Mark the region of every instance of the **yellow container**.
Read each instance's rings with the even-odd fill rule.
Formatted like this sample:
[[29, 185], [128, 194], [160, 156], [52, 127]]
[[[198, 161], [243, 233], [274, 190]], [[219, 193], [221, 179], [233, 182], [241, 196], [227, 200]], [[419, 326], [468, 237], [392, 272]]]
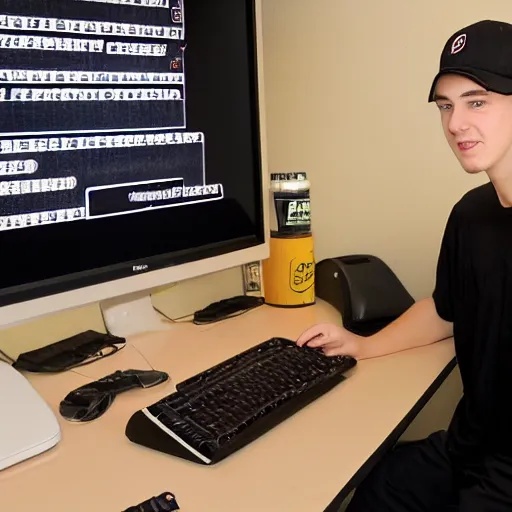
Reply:
[[313, 238], [311, 234], [288, 237], [270, 236], [270, 257], [264, 261], [262, 266], [265, 302], [271, 306], [286, 307], [301, 307], [315, 304], [315, 267]]

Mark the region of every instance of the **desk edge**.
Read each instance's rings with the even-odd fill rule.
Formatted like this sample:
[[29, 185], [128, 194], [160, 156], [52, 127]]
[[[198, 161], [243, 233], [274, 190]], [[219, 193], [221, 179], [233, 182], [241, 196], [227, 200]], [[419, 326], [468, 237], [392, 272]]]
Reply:
[[453, 357], [407, 414], [376, 450], [365, 462], [331, 502], [323, 512], [339, 512], [340, 508], [344, 501], [355, 488], [359, 486], [362, 482], [391, 448], [394, 446], [415, 418], [421, 411], [448, 377], [457, 365], [456, 357]]

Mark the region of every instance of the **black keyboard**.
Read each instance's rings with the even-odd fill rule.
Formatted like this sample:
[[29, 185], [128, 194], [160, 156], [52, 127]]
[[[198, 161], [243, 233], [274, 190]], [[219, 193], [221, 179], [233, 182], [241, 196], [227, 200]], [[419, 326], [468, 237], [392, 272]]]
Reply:
[[202, 464], [214, 464], [256, 439], [328, 391], [346, 378], [345, 373], [356, 365], [356, 359], [344, 356], [328, 357], [319, 350], [306, 347], [298, 347], [294, 342], [281, 338], [272, 338], [205, 371], [184, 381], [176, 386], [177, 391], [133, 415], [127, 424], [126, 435], [133, 442], [175, 456]]

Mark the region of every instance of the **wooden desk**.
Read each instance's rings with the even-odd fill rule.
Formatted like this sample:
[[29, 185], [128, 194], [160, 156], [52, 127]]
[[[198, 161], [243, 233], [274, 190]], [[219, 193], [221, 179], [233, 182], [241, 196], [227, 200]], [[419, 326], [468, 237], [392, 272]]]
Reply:
[[[377, 359], [361, 361], [343, 383], [256, 441], [214, 466], [201, 466], [130, 443], [123, 431], [132, 413], [172, 392], [175, 384], [169, 383], [147, 390], [134, 390], [120, 396], [103, 417], [89, 424], [70, 423], [58, 416], [62, 430], [62, 441], [52, 450], [0, 473], [0, 510], [25, 512], [33, 509], [56, 512], [117, 512], [167, 490], [175, 493], [183, 512], [316, 512], [336, 510], [342, 500], [376, 462], [378, 454], [391, 447], [454, 366], [454, 349], [450, 341]], [[169, 372], [174, 382], [178, 382], [272, 336], [282, 336], [295, 339], [304, 328], [321, 321], [339, 322], [339, 314], [329, 306], [321, 303], [305, 309], [285, 310], [263, 307], [242, 316], [210, 326], [179, 324], [170, 332], [145, 334], [130, 339], [126, 348], [114, 356], [70, 372], [50, 376], [29, 375], [31, 382], [57, 413], [60, 400], [72, 389], [119, 369], [154, 367]]]

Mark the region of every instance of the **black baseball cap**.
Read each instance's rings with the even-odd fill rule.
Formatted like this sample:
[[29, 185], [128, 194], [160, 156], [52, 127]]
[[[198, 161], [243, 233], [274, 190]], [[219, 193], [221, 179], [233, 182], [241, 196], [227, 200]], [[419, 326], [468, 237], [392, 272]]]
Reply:
[[440, 60], [440, 69], [433, 82], [429, 96], [429, 102], [434, 101], [435, 89], [440, 77], [447, 74], [455, 74], [467, 77], [477, 83], [486, 90], [506, 95], [512, 95], [512, 24], [491, 20], [484, 20], [465, 27], [451, 36], [444, 46]]

